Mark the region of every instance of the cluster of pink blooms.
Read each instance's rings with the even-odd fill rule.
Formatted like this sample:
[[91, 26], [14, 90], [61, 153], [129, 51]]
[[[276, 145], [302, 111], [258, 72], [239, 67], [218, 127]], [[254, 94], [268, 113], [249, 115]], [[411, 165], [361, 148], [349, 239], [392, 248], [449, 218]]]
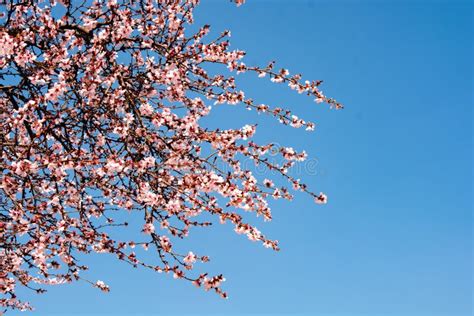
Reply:
[[[270, 239], [244, 219], [244, 212], [252, 212], [268, 221], [272, 218], [268, 200], [273, 199], [293, 199], [288, 187], [308, 193], [319, 203], [326, 203], [326, 195], [312, 192], [289, 172], [294, 163], [305, 160], [307, 154], [288, 147], [277, 148], [274, 144], [257, 144], [251, 140], [257, 129], [255, 125], [246, 125], [239, 129], [212, 129], [201, 127], [200, 119], [211, 114], [211, 106], [239, 105], [276, 118], [282, 124], [314, 130], [314, 123], [304, 121], [285, 109], [256, 103], [237, 88], [234, 73], [251, 73], [288, 86], [334, 108], [343, 107], [318, 89], [321, 81], [301, 82], [301, 75], [291, 75], [287, 69], [276, 70], [273, 62], [264, 67], [248, 66], [243, 63], [244, 51], [229, 49], [228, 30], [216, 39], [204, 42], [210, 26], [204, 26], [193, 34], [185, 28], [193, 22], [193, 11], [200, 1], [115, 0], [68, 1], [2, 1], [0, 8], [0, 306], [9, 309], [31, 309], [28, 304], [17, 297], [16, 288], [23, 286], [39, 293], [44, 292], [43, 286], [83, 280], [106, 292], [110, 289], [103, 281], [89, 281], [82, 274], [88, 268], [76, 260], [78, 253], [109, 253], [130, 264], [168, 273], [226, 297], [221, 289], [222, 275], [193, 274], [196, 264], [209, 261], [208, 257], [189, 252], [181, 253], [173, 245], [189, 235], [192, 227], [208, 227], [214, 222], [201, 220], [213, 216], [222, 223], [230, 223], [236, 232], [275, 250], [279, 250], [277, 241]], [[281, 186], [269, 179], [260, 179], [240, 162], [249, 159], [289, 184]], [[141, 259], [140, 250], [156, 250], [156, 262], [146, 262]], [[205, 69], [210, 64], [223, 65], [224, 74], [213, 75]], [[120, 237], [120, 225], [137, 238], [129, 240]], [[267, 158], [272, 151], [277, 153], [280, 162], [273, 162]], [[123, 221], [128, 216], [134, 216], [133, 225]], [[239, 6], [244, 0], [234, 0]]]

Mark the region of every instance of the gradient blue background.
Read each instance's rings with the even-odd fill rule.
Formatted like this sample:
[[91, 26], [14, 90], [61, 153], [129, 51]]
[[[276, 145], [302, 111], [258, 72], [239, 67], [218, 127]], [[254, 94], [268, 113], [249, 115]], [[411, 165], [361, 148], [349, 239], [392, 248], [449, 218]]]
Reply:
[[317, 206], [306, 196], [299, 194], [293, 203], [273, 203], [274, 221], [268, 224], [256, 221], [264, 232], [281, 242], [282, 252], [274, 253], [235, 234], [229, 225], [193, 231], [190, 240], [196, 252], [210, 254], [212, 261], [200, 268], [225, 274], [229, 300], [198, 290], [186, 282], [143, 270], [134, 270], [106, 255], [96, 256], [87, 261], [93, 269], [86, 275], [92, 279], [102, 279], [111, 286], [111, 293], [104, 294], [86, 284], [53, 287], [44, 295], [26, 294], [37, 310], [36, 315], [224, 315], [472, 315], [472, 309], [472, 72], [473, 3], [465, 1], [250, 1], [238, 9], [226, 1], [205, 1], [196, 14], [197, 24], [210, 23], [215, 33], [229, 27], [232, 32], [232, 47], [247, 50], [246, 64], [263, 64], [274, 59], [294, 73], [303, 73], [307, 79], [324, 79], [323, 91], [347, 105], [344, 111], [331, 111], [285, 88], [251, 76], [243, 77], [242, 86], [257, 102], [289, 106], [297, 115], [319, 123], [316, 132], [310, 133], [286, 127], [267, 117], [235, 107], [219, 108], [205, 123], [210, 126], [239, 127], [246, 123], [259, 122], [256, 140], [273, 141], [305, 150], [318, 161], [315, 174], [298, 174], [312, 189], [328, 193], [329, 205]]

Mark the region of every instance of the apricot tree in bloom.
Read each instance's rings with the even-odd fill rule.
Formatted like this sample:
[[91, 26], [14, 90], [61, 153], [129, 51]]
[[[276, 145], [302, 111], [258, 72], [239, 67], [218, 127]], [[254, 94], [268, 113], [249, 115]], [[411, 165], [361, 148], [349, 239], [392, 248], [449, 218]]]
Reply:
[[[267, 78], [336, 108], [341, 108], [340, 104], [324, 95], [319, 89], [320, 81], [301, 81], [301, 75], [291, 75], [287, 69], [276, 70], [273, 62], [264, 67], [248, 66], [242, 62], [245, 52], [229, 49], [229, 31], [207, 41], [208, 25], [203, 26], [194, 34], [185, 29], [193, 23], [193, 12], [199, 0], [131, 0], [55, 1], [9, 0], [0, 5], [0, 294], [0, 305], [5, 309], [30, 309], [29, 305], [15, 295], [17, 286], [25, 286], [39, 293], [45, 292], [44, 286], [83, 280], [104, 291], [110, 290], [104, 282], [85, 280], [80, 273], [88, 268], [77, 261], [78, 253], [108, 253], [129, 264], [171, 274], [226, 297], [220, 286], [224, 276], [193, 273], [193, 264], [210, 260], [206, 255], [175, 251], [173, 243], [188, 236], [192, 227], [207, 227], [212, 223], [202, 219], [205, 213], [233, 225], [235, 231], [278, 251], [277, 241], [269, 239], [255, 227], [245, 222], [242, 211], [252, 212], [266, 220], [272, 220], [268, 199], [292, 199], [289, 188], [276, 186], [271, 179], [257, 179], [250, 168], [242, 165], [242, 159], [250, 159], [258, 166], [267, 167], [269, 173], [287, 180], [291, 188], [311, 194], [317, 203], [326, 203], [326, 195], [313, 193], [287, 172], [293, 164], [306, 158], [306, 153], [272, 144], [258, 144], [250, 140], [257, 126], [246, 125], [239, 129], [209, 129], [200, 125], [200, 119], [211, 114], [211, 106], [237, 105], [274, 117], [284, 124], [313, 131], [314, 124], [301, 119], [284, 109], [256, 103], [237, 87], [233, 74], [248, 72]], [[123, 212], [142, 220], [139, 227], [129, 225], [126, 229], [138, 232], [132, 241], [121, 238], [116, 226], [127, 226]], [[156, 251], [156, 262], [147, 262], [140, 259], [141, 248]], [[216, 76], [205, 70], [210, 64], [221, 65], [223, 73]], [[267, 154], [276, 150], [281, 157], [279, 162], [270, 161]]]

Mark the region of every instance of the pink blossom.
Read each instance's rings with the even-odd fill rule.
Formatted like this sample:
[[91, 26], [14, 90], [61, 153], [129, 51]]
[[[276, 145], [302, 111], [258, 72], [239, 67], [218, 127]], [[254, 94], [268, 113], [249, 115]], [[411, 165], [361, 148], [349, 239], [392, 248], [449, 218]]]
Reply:
[[12, 163], [12, 167], [15, 173], [20, 176], [25, 177], [29, 174], [33, 174], [37, 172], [38, 168], [38, 166], [36, 162], [32, 162], [26, 159], [23, 160], [18, 162], [16, 162], [16, 161]]
[[265, 180], [263, 182], [266, 187], [270, 188], [274, 186], [274, 184], [271, 180], [267, 179], [263, 179]]
[[109, 286], [104, 283], [103, 281], [99, 280], [95, 283], [95, 286], [99, 288], [101, 291], [105, 292], [109, 292], [110, 290]]
[[143, 229], [142, 231], [146, 234], [150, 234], [154, 232], [155, 231], [155, 227], [154, 227], [153, 223], [146, 223], [145, 225], [144, 223]]
[[172, 248], [169, 238], [166, 236], [161, 236], [160, 235], [159, 240], [160, 245], [165, 252], [167, 252], [171, 251], [171, 246]]
[[141, 114], [144, 115], [150, 116], [154, 111], [152, 106], [148, 103], [143, 103], [140, 107], [139, 109]]
[[197, 257], [194, 253], [190, 251], [186, 256], [187, 257], [184, 257], [183, 261], [188, 264], [191, 265], [196, 262]]
[[325, 194], [321, 192], [316, 198], [315, 196], [315, 202], [318, 204], [326, 204], [327, 202], [327, 196]]

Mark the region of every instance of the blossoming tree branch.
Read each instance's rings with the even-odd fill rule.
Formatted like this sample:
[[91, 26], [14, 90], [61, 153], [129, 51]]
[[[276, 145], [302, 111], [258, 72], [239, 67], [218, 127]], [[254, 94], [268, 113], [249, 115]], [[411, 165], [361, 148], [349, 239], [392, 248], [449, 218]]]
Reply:
[[[205, 25], [191, 32], [185, 28], [193, 23], [193, 10], [198, 6], [199, 0], [135, 0], [53, 1], [11, 0], [0, 3], [0, 306], [4, 309], [31, 309], [30, 305], [14, 293], [21, 285], [41, 294], [46, 286], [83, 280], [104, 291], [110, 291], [105, 282], [86, 279], [81, 272], [87, 269], [78, 259], [78, 254], [107, 253], [131, 265], [168, 273], [226, 297], [221, 287], [223, 276], [193, 271], [193, 264], [210, 260], [207, 256], [190, 251], [178, 252], [173, 244], [189, 235], [194, 227], [208, 227], [213, 222], [201, 220], [203, 216], [230, 223], [236, 232], [275, 250], [279, 244], [245, 221], [244, 212], [252, 212], [267, 221], [272, 219], [269, 199], [293, 199], [289, 189], [303, 191], [312, 196], [316, 203], [326, 203], [326, 195], [312, 192], [288, 171], [293, 164], [306, 158], [306, 153], [272, 144], [258, 144], [251, 140], [257, 126], [247, 125], [239, 129], [208, 129], [200, 125], [200, 119], [211, 114], [211, 108], [231, 104], [263, 113], [295, 128], [314, 129], [314, 124], [297, 117], [288, 110], [254, 102], [236, 85], [235, 74], [247, 72], [308, 95], [318, 103], [326, 103], [337, 109], [343, 106], [319, 91], [320, 81], [301, 81], [301, 75], [291, 75], [287, 69], [277, 69], [273, 62], [262, 67], [243, 64], [244, 51], [230, 49], [228, 30], [216, 38], [208, 38], [209, 26]], [[269, 170], [267, 174], [287, 181], [287, 186], [274, 185], [275, 179], [258, 179], [251, 169], [242, 165], [243, 158]], [[140, 258], [143, 249], [156, 252], [156, 260], [150, 263]], [[142, 222], [138, 227], [123, 221], [127, 212]], [[212, 64], [222, 67], [222, 74], [212, 75], [205, 68]], [[137, 237], [130, 240], [121, 237], [120, 228]], [[277, 153], [281, 160], [277, 162], [268, 159], [270, 152]]]

